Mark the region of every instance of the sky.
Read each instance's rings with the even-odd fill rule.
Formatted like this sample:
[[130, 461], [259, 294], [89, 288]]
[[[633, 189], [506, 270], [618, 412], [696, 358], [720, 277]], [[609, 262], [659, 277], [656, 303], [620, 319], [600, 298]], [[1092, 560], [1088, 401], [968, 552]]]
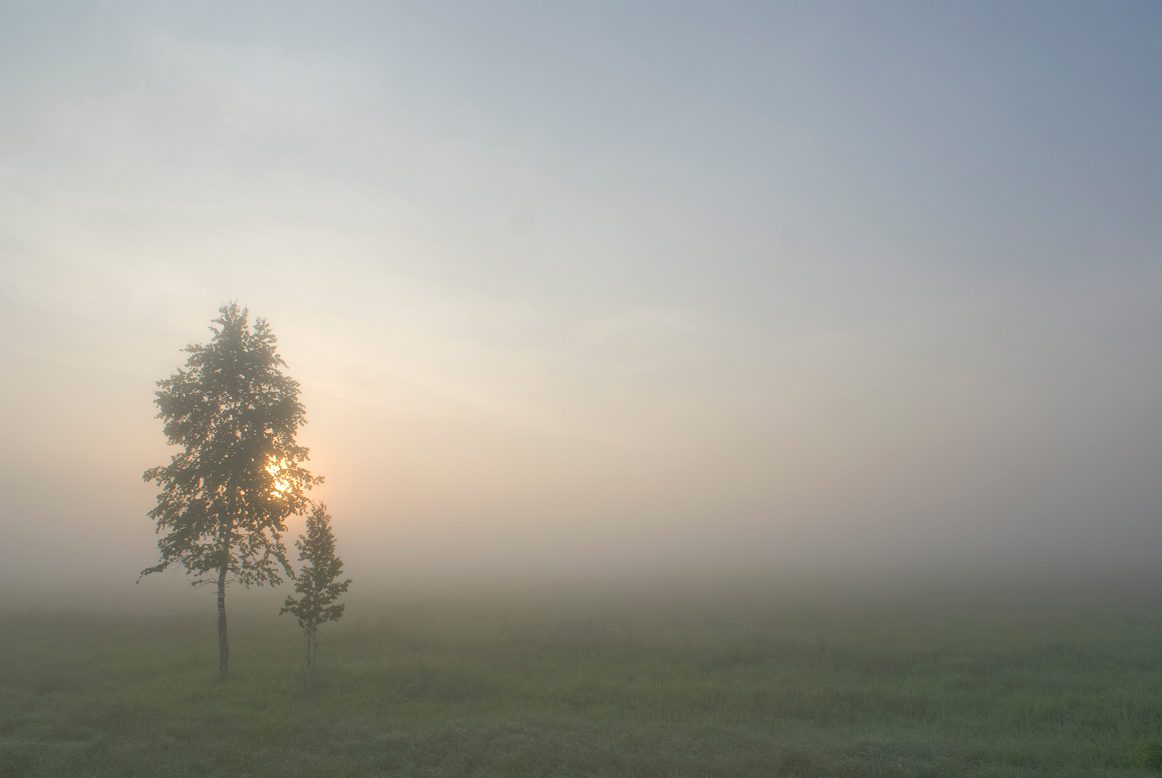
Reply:
[[[153, 402], [157, 382], [183, 365], [185, 344], [206, 341], [218, 307], [234, 299], [270, 323], [307, 410], [306, 444], [351, 578], [577, 575], [597, 578], [634, 573], [1150, 568], [1162, 558], [1162, 8], [1153, 3], [69, 3], [9, 2], [0, 7], [0, 326], [0, 586], [129, 584], [158, 557], [150, 510], [157, 492], [140, 474], [171, 456]], [[180, 576], [154, 576], [141, 586], [185, 586]]]

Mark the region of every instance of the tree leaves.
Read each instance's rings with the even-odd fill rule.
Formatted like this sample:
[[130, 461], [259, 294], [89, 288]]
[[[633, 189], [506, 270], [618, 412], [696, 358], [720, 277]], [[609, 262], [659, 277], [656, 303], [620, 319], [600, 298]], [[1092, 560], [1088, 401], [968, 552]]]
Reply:
[[296, 443], [295, 436], [305, 421], [305, 410], [298, 399], [299, 383], [282, 372], [286, 364], [276, 350], [277, 338], [261, 317], [250, 327], [247, 310], [234, 303], [222, 307], [210, 330], [215, 334], [210, 343], [187, 345], [187, 365], [159, 383], [155, 399], [168, 441], [185, 449], [171, 458], [171, 463], [146, 470], [142, 477], [162, 489], [149, 515], [158, 523], [160, 563], [142, 571], [142, 575], [159, 572], [176, 563], [203, 579], [206, 574], [225, 567], [235, 580], [246, 585], [280, 584], [282, 572], [293, 577], [282, 540], [287, 516], [300, 513], [310, 504], [305, 493], [324, 479], [313, 476], [304, 466], [310, 451]]
[[313, 506], [312, 512], [307, 518], [305, 535], [301, 535], [295, 544], [299, 551], [301, 561], [305, 563], [297, 576], [295, 590], [301, 597], [288, 596], [280, 614], [290, 612], [298, 618], [299, 625], [309, 637], [316, 633], [320, 625], [328, 621], [337, 621], [343, 614], [346, 605], [335, 603], [339, 596], [348, 590], [351, 580], [339, 581], [342, 571], [342, 560], [335, 556], [335, 541], [325, 504], [321, 503]]

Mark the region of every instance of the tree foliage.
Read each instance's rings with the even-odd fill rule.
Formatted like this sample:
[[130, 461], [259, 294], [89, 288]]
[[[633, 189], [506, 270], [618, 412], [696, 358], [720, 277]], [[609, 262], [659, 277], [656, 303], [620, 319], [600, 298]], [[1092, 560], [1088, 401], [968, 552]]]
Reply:
[[320, 626], [327, 621], [338, 621], [343, 614], [346, 605], [336, 603], [337, 598], [348, 590], [351, 580], [338, 580], [342, 574], [342, 560], [335, 555], [335, 540], [325, 504], [320, 503], [314, 506], [306, 521], [306, 532], [297, 539], [295, 545], [304, 564], [297, 576], [295, 590], [300, 597], [288, 596], [280, 614], [289, 612], [296, 617], [307, 638], [307, 664], [310, 668], [315, 661], [312, 646]]
[[157, 384], [156, 401], [169, 443], [183, 448], [168, 464], [145, 471], [144, 480], [157, 482], [161, 490], [150, 516], [158, 523], [160, 563], [141, 572], [143, 576], [178, 564], [197, 577], [195, 583], [208, 582], [216, 572], [219, 594], [219, 623], [222, 674], [226, 672], [228, 652], [225, 630], [224, 591], [229, 578], [246, 586], [282, 583], [281, 573], [292, 574], [282, 540], [287, 516], [301, 512], [309, 503], [305, 492], [321, 481], [304, 467], [309, 451], [294, 440], [305, 419], [305, 409], [299, 401], [299, 383], [282, 372], [286, 364], [276, 350], [277, 339], [264, 319], [258, 318], [250, 328], [247, 310], [233, 303], [222, 307], [211, 329], [213, 337], [209, 343], [186, 346], [187, 366]]

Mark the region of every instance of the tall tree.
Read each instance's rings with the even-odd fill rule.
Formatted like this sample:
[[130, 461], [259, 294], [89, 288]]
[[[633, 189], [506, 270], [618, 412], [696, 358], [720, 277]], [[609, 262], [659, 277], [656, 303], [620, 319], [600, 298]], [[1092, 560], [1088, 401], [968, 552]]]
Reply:
[[300, 513], [309, 503], [305, 493], [321, 480], [304, 468], [309, 449], [296, 444], [295, 436], [306, 420], [297, 382], [281, 371], [286, 365], [276, 349], [277, 339], [261, 317], [249, 326], [247, 309], [232, 303], [222, 307], [212, 325], [213, 339], [207, 344], [188, 345], [186, 366], [159, 383], [155, 399], [169, 444], [184, 447], [169, 463], [146, 471], [143, 480], [157, 482], [161, 490], [150, 516], [158, 523], [160, 563], [142, 571], [142, 576], [179, 564], [198, 577], [194, 585], [216, 581], [221, 676], [228, 673], [229, 653], [225, 599], [227, 583], [237, 582], [246, 586], [282, 583], [281, 571], [293, 576], [282, 540], [287, 516]]
[[325, 504], [321, 503], [314, 506], [306, 522], [306, 533], [296, 540], [300, 560], [305, 563], [296, 577], [295, 590], [301, 597], [288, 596], [280, 614], [289, 612], [297, 617], [307, 639], [307, 670], [312, 673], [314, 667], [318, 628], [325, 622], [340, 620], [346, 605], [335, 603], [339, 596], [348, 590], [351, 580], [339, 581], [342, 571], [342, 560], [335, 555], [335, 540]]

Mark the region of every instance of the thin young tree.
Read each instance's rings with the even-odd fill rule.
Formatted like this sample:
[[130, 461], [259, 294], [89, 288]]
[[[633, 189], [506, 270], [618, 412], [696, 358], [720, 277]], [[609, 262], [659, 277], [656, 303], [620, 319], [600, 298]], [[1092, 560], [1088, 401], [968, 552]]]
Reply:
[[282, 540], [287, 516], [302, 513], [309, 503], [305, 493], [323, 478], [314, 477], [303, 465], [310, 452], [294, 440], [305, 419], [305, 409], [299, 401], [299, 384], [281, 371], [286, 365], [276, 349], [277, 339], [261, 317], [249, 326], [247, 309], [232, 303], [221, 308], [210, 329], [214, 333], [210, 343], [189, 345], [186, 366], [159, 383], [155, 401], [170, 444], [183, 447], [168, 464], [145, 471], [144, 480], [160, 485], [157, 504], [148, 514], [158, 523], [160, 563], [142, 571], [141, 576], [160, 572], [177, 563], [197, 577], [193, 585], [216, 582], [221, 677], [229, 672], [229, 648], [225, 600], [226, 585], [235, 581], [245, 586], [282, 583], [281, 572], [293, 577]]
[[295, 590], [301, 597], [288, 596], [279, 614], [288, 612], [297, 617], [306, 637], [306, 666], [309, 674], [315, 667], [319, 627], [327, 621], [338, 621], [343, 614], [346, 605], [335, 602], [348, 589], [352, 579], [338, 580], [343, 572], [341, 559], [335, 555], [335, 540], [325, 503], [315, 504], [306, 521], [306, 532], [297, 539], [295, 545], [304, 564], [295, 578], [296, 582]]

